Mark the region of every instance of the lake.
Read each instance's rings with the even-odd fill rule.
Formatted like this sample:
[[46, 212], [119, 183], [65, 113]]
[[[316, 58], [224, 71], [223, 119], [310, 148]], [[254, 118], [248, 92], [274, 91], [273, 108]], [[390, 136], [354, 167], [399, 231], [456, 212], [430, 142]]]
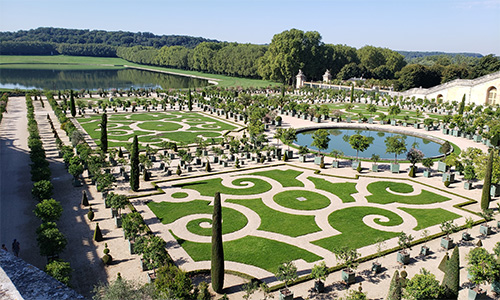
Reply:
[[[353, 129], [326, 129], [330, 134], [330, 140], [328, 149], [321, 152], [329, 153], [334, 149], [342, 151], [345, 156], [356, 157], [356, 150], [352, 149], [352, 148], [348, 141], [349, 136], [356, 134], [360, 134], [373, 139], [372, 143], [366, 151], [358, 153], [360, 158], [370, 159], [373, 153], [379, 155], [381, 159], [392, 160], [394, 159], [394, 153], [386, 153], [385, 139], [390, 136], [396, 135], [400, 135], [405, 139], [407, 150], [413, 147], [422, 151], [426, 157], [432, 157], [442, 155], [439, 151], [441, 145], [435, 142], [418, 137], [396, 133], [392, 133], [381, 131], [377, 131]], [[312, 135], [315, 131], [305, 131], [297, 134], [297, 144], [303, 146], [305, 145], [314, 150], [319, 150], [311, 145], [313, 141]], [[406, 160], [406, 152], [398, 156], [398, 160]]]
[[209, 85], [207, 80], [148, 71], [122, 68], [108, 69], [61, 70], [56, 68], [52, 69], [48, 69], [0, 68], [0, 88], [19, 89], [32, 89], [65, 90], [69, 89], [78, 90], [84, 89], [89, 90], [105, 89], [103, 90], [116, 89], [120, 89], [127, 90], [131, 88], [150, 88], [154, 89], [159, 88], [166, 90], [171, 89], [192, 88], [203, 87]]

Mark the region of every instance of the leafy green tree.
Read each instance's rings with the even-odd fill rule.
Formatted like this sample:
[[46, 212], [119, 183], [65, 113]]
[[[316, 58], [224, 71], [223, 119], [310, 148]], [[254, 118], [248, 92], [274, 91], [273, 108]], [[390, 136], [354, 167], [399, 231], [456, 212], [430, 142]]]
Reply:
[[356, 160], [359, 160], [358, 155], [359, 157], [359, 151], [363, 152], [368, 149], [369, 145], [370, 147], [371, 142], [369, 138], [360, 134], [355, 134], [349, 137], [349, 143], [353, 149], [357, 151]]
[[459, 251], [458, 246], [455, 246], [454, 251], [453, 249], [452, 255], [448, 262], [446, 263], [446, 267], [442, 284], [445, 288], [449, 298], [457, 299], [460, 287], [460, 272]]
[[193, 288], [192, 282], [188, 274], [178, 268], [172, 264], [166, 264], [158, 269], [156, 279], [154, 283], [156, 289], [164, 295], [162, 299], [166, 298], [179, 299], [191, 299], [192, 297], [191, 291]]
[[385, 141], [386, 147], [386, 153], [394, 153], [395, 155], [395, 163], [397, 163], [397, 155], [399, 155], [403, 153], [407, 150], [405, 141], [401, 135], [395, 135], [393, 136], [387, 137]]
[[162, 299], [162, 296], [157, 292], [155, 284], [148, 284], [142, 285], [137, 282], [133, 281], [126, 280], [122, 278], [118, 272], [118, 278], [111, 282], [106, 284], [102, 283], [94, 287], [94, 300], [114, 300], [118, 299], [123, 300], [132, 300], [143, 299], [145, 300]]
[[68, 172], [72, 175], [75, 180], [83, 173], [84, 169], [80, 158], [76, 156], [75, 156], [71, 158], [70, 161], [68, 168]]
[[40, 201], [51, 198], [52, 194], [53, 187], [52, 183], [48, 180], [41, 180], [39, 181], [38, 181], [33, 184], [32, 193], [33, 196]]
[[284, 282], [285, 283], [285, 287], [288, 288], [288, 283], [292, 282], [298, 277], [297, 272], [297, 268], [293, 262], [292, 261], [288, 261], [279, 265], [275, 275], [277, 279]]
[[215, 292], [219, 293], [223, 290], [224, 280], [224, 255], [222, 237], [222, 223], [221, 202], [220, 193], [216, 192], [214, 200], [214, 207], [212, 225], [212, 244], [211, 273], [212, 287]]
[[57, 227], [50, 227], [52, 228], [47, 228], [38, 232], [37, 239], [38, 244], [40, 251], [40, 255], [45, 256], [51, 256], [59, 254], [63, 251], [67, 244], [67, 240], [63, 234], [59, 230]]
[[157, 236], [145, 235], [147, 236], [140, 236], [136, 241], [134, 248], [138, 253], [143, 255], [143, 259], [152, 267], [155, 274], [156, 274], [156, 269], [168, 263], [168, 264], [172, 263], [165, 248], [166, 242], [161, 238]]
[[136, 135], [134, 135], [134, 137], [131, 150], [131, 159], [130, 157], [131, 168], [130, 185], [132, 190], [134, 191], [138, 191], [139, 189], [140, 180], [139, 163], [139, 155], [138, 140]]
[[321, 263], [314, 265], [311, 271], [311, 277], [312, 277], [318, 281], [322, 281], [326, 280], [326, 278], [328, 270], [324, 261], [321, 262]]
[[458, 113], [461, 117], [464, 113], [465, 105], [466, 95], [464, 94], [460, 103], [459, 110], [458, 108]]
[[72, 117], [75, 117], [76, 115], [76, 108], [75, 103], [74, 94], [73, 90], [70, 90], [70, 109]]
[[445, 289], [439, 283], [434, 274], [432, 274], [424, 269], [422, 269], [420, 274], [417, 274], [407, 282], [404, 292], [404, 297], [408, 299], [417, 300], [439, 299], [443, 299], [445, 293]]
[[396, 87], [399, 90], [406, 90], [411, 88], [418, 87], [428, 88], [437, 85], [441, 82], [441, 77], [440, 72], [435, 69], [421, 65], [415, 64], [410, 64], [402, 68], [396, 75], [398, 77], [398, 81]]
[[107, 114], [105, 113], [103, 113], [100, 125], [100, 146], [103, 152], [106, 153], [108, 149], [108, 145], [107, 128]]
[[53, 222], [59, 220], [60, 217], [62, 213], [63, 209], [60, 203], [54, 199], [50, 198], [52, 199], [45, 199], [36, 205], [34, 212], [36, 216], [42, 220], [42, 222]]
[[131, 212], [133, 213], [126, 214], [123, 218], [122, 223], [122, 227], [124, 231], [125, 235], [125, 238], [135, 240], [135, 238], [146, 230], [146, 227], [141, 216], [139, 212]]
[[407, 160], [412, 164], [410, 172], [410, 177], [415, 177], [415, 164], [421, 161], [424, 157], [424, 156], [423, 152], [417, 149], [413, 148], [412, 148], [408, 151], [407, 156]]
[[313, 143], [312, 141], [311, 146], [317, 147], [319, 149], [319, 153], [321, 156], [321, 150], [326, 150], [330, 141], [329, 132], [324, 129], [317, 129], [313, 134], [312, 139], [313, 137]]
[[45, 272], [57, 280], [66, 285], [70, 285], [69, 284], [73, 270], [71, 267], [69, 262], [65, 262], [61, 260], [52, 260], [52, 261], [48, 263], [45, 267]]
[[492, 282], [499, 277], [499, 273], [500, 267], [499, 262], [495, 259], [494, 255], [490, 253], [482, 247], [476, 247], [469, 252], [466, 256], [467, 263], [467, 270], [470, 275], [470, 281], [477, 285], [487, 282], [491, 283]]

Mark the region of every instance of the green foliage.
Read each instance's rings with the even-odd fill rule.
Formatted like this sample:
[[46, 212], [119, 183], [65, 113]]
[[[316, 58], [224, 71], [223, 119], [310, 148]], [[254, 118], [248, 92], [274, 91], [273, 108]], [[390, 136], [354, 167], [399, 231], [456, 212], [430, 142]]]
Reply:
[[140, 234], [146, 231], [146, 227], [140, 213], [136, 212], [133, 212], [125, 215], [124, 216], [122, 220], [122, 227], [124, 231], [125, 235], [125, 238], [130, 239], [134, 239]]
[[51, 276], [62, 283], [66, 284], [64, 285], [69, 285], [69, 284], [73, 270], [70, 266], [70, 262], [65, 262], [61, 260], [51, 260], [45, 267], [44, 271]]
[[445, 187], [449, 187], [451, 183], [450, 182], [449, 180], [445, 180], [447, 181], [443, 181], [445, 182], [443, 183]]
[[387, 137], [385, 141], [386, 147], [386, 153], [394, 153], [395, 155], [395, 162], [397, 162], [397, 155], [399, 155], [403, 153], [407, 150], [405, 141], [401, 135], [395, 135], [393, 136]]
[[459, 251], [458, 246], [455, 246], [450, 259], [446, 264], [442, 285], [444, 286], [449, 297], [455, 299], [458, 297], [460, 286], [460, 270]]
[[398, 270], [397, 269], [394, 273], [393, 277], [392, 277], [388, 293], [386, 299], [387, 300], [401, 300], [402, 296], [402, 289]]
[[101, 134], [100, 141], [100, 146], [103, 152], [106, 153], [108, 149], [108, 143], [107, 124], [107, 114], [105, 113], [103, 113], [102, 118], [100, 125], [100, 129]]
[[37, 204], [34, 211], [35, 215], [43, 221], [41, 222], [47, 222], [51, 221], [53, 222], [59, 220], [60, 217], [62, 213], [63, 209], [60, 203], [57, 201], [51, 198], [52, 199], [46, 199]]
[[130, 157], [131, 168], [130, 185], [132, 190], [134, 191], [138, 191], [139, 190], [140, 178], [139, 180], [140, 175], [139, 168], [139, 152], [137, 136], [135, 134], [134, 137], [131, 150], [131, 159]]
[[223, 290], [224, 280], [224, 252], [222, 238], [222, 221], [221, 202], [220, 193], [216, 192], [214, 200], [214, 207], [212, 223], [212, 250], [211, 269], [211, 273], [212, 287], [215, 292], [219, 293]]
[[355, 134], [349, 137], [349, 143], [353, 149], [357, 151], [357, 154], [356, 159], [358, 159], [358, 157], [359, 151], [364, 152], [370, 146], [371, 142], [369, 138], [360, 134]]
[[44, 229], [37, 232], [37, 239], [38, 245], [40, 249], [40, 255], [45, 256], [51, 256], [56, 255], [62, 252], [67, 245], [67, 241], [64, 235], [59, 231], [57, 227], [49, 227]]
[[203, 281], [199, 283], [198, 288], [199, 292], [197, 297], [196, 300], [211, 300], [212, 298], [212, 296], [208, 288], [210, 288], [209, 287], [206, 281]]
[[[424, 157], [424, 156], [423, 152], [417, 149], [413, 148], [412, 148], [408, 151], [407, 156], [407, 160], [411, 163], [414, 168], [415, 166], [415, 164], [421, 161]], [[413, 177], [415, 176], [411, 176], [409, 177]]]
[[99, 226], [99, 223], [97, 223], [95, 228], [93, 237], [94, 241], [98, 242], [103, 241], [103, 238], [102, 233]]
[[181, 270], [174, 265], [168, 264], [159, 268], [156, 273], [157, 277], [154, 283], [156, 289], [164, 294], [164, 297], [176, 299], [191, 299], [192, 295], [191, 291], [193, 288], [192, 282], [187, 273]]
[[133, 300], [142, 299], [146, 300], [161, 299], [165, 299], [161, 294], [157, 292], [154, 284], [141, 285], [137, 282], [125, 280], [120, 276], [115, 280], [107, 284], [101, 283], [94, 287], [94, 293], [93, 300], [114, 300], [118, 299], [123, 300]]
[[286, 287], [287, 287], [288, 283], [292, 282], [298, 277], [297, 272], [297, 268], [293, 262], [289, 261], [288, 261], [279, 265], [275, 275], [277, 279], [284, 282]]
[[491, 200], [491, 196], [490, 193], [492, 177], [493, 162], [494, 158], [493, 156], [495, 152], [493, 149], [490, 149], [490, 154], [489, 154], [486, 166], [486, 170], [484, 178], [484, 182], [482, 190], [481, 202], [480, 203], [482, 212], [489, 208], [489, 204]]
[[180, 166], [181, 165], [178, 165], [176, 171], [176, 175], [179, 176], [183, 173], [182, 172]]
[[93, 213], [92, 207], [89, 207], [89, 212], [88, 210], [87, 216], [90, 221], [94, 221], [93, 220], [95, 216], [94, 211]]
[[438, 266], [438, 269], [442, 271], [443, 272], [447, 271], [446, 270], [446, 267], [447, 263], [449, 260], [449, 256], [447, 252], [446, 252]]
[[33, 196], [40, 201], [51, 198], [53, 189], [53, 187], [52, 183], [48, 180], [41, 180], [39, 181], [38, 181], [33, 184], [32, 193]]
[[485, 249], [481, 247], [476, 247], [469, 252], [466, 256], [466, 259], [468, 263], [467, 270], [471, 277], [470, 281], [477, 285], [482, 284], [486, 282], [490, 283], [494, 281], [500, 279], [500, 267], [499, 263], [495, 258], [493, 254], [491, 254]]
[[82, 206], [89, 206], [88, 198], [87, 195], [86, 191], [82, 191], [82, 200], [81, 202]]
[[422, 161], [422, 165], [430, 170], [434, 164], [434, 160], [433, 162], [432, 158], [424, 158]]
[[356, 169], [358, 173], [361, 173], [362, 170], [361, 163], [360, 161]]
[[359, 264], [359, 263], [355, 261], [360, 257], [361, 254], [355, 248], [351, 248], [347, 246], [342, 246], [344, 247], [335, 247], [332, 252], [335, 254], [336, 259], [340, 261], [340, 264], [344, 264], [346, 268], [346, 269], [351, 270], [356, 269]]
[[134, 247], [138, 254], [142, 254], [144, 259], [146, 263], [154, 268], [158, 268], [167, 263], [171, 263], [171, 260], [165, 248], [166, 244], [164, 240], [157, 236], [145, 235], [147, 236], [141, 236], [137, 238]]
[[435, 275], [430, 273], [424, 269], [421, 269], [421, 274], [417, 274], [407, 282], [404, 292], [404, 297], [408, 299], [417, 300], [442, 299], [445, 294], [445, 289], [439, 283], [435, 277]]
[[324, 129], [317, 129], [313, 134], [312, 139], [313, 137], [313, 143], [312, 141], [311, 146], [313, 146], [319, 149], [321, 155], [321, 150], [324, 150], [328, 148], [328, 144], [330, 141], [330, 139], [328, 131]]
[[323, 281], [326, 280], [326, 275], [327, 277], [328, 270], [324, 261], [323, 261], [318, 264], [315, 264], [312, 269], [311, 272], [311, 277], [319, 281]]
[[410, 172], [409, 170], [408, 176], [413, 178], [416, 177], [416, 167], [412, 166], [411, 168], [410, 166]]
[[207, 159], [205, 170], [207, 172], [211, 172], [212, 170], [211, 166], [209, 161]]
[[360, 287], [358, 292], [356, 289], [350, 289], [346, 294], [345, 298], [338, 298], [341, 300], [364, 300], [368, 299], [365, 293], [362, 292], [361, 287]]
[[70, 90], [70, 109], [72, 117], [75, 117], [76, 115], [76, 109], [74, 97], [74, 93], [73, 90]]

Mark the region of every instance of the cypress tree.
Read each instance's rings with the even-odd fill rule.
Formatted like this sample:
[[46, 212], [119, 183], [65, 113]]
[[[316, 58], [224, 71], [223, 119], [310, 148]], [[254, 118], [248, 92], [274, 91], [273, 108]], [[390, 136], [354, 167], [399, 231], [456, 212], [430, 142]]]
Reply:
[[353, 103], [354, 101], [354, 85], [352, 85], [351, 88], [350, 98], [350, 102]]
[[74, 97], [73, 92], [73, 90], [70, 90], [70, 109], [72, 117], [75, 117], [76, 115], [76, 109]]
[[101, 148], [104, 153], [106, 153], [108, 148], [107, 129], [107, 115], [105, 112], [102, 116], [101, 125], [101, 137], [100, 135]]
[[139, 179], [140, 175], [139, 168], [139, 157], [138, 140], [136, 134], [134, 137], [132, 146], [131, 151], [131, 168], [130, 185], [132, 190], [134, 191], [138, 191], [139, 189]]
[[220, 194], [218, 191], [215, 195], [214, 204], [214, 208], [212, 224], [212, 244], [211, 267], [211, 273], [212, 287], [215, 292], [220, 293], [222, 292], [224, 283], [224, 258], [222, 236], [222, 226], [221, 203]]
[[94, 233], [93, 239], [98, 242], [102, 241], [103, 239], [102, 233], [100, 229], [99, 225], [97, 222], [96, 227]]
[[449, 256], [447, 252], [444, 257], [442, 259], [438, 267], [438, 269], [442, 271], [442, 272], [446, 272], [446, 265], [449, 260]]
[[492, 171], [494, 150], [490, 148], [490, 154], [488, 157], [485, 174], [484, 182], [482, 190], [481, 205], [481, 210], [484, 211], [489, 208], [489, 203], [491, 199], [490, 191], [491, 187]]
[[192, 111], [192, 98], [191, 91], [189, 88], [188, 93], [188, 107], [189, 111]]
[[448, 299], [457, 299], [460, 286], [459, 253], [458, 246], [455, 246], [451, 257], [446, 264], [446, 268], [442, 284], [446, 288], [448, 295]]
[[465, 107], [465, 97], [466, 99], [465, 93], [462, 98], [462, 100], [459, 106], [458, 113], [459, 115], [463, 115]]
[[388, 294], [386, 298], [386, 300], [401, 300], [402, 296], [402, 291], [401, 284], [399, 278], [399, 274], [398, 270], [396, 270], [392, 278], [390, 285]]
[[122, 158], [123, 156], [123, 152], [121, 148], [122, 147], [119, 147], [118, 156], [118, 157]]

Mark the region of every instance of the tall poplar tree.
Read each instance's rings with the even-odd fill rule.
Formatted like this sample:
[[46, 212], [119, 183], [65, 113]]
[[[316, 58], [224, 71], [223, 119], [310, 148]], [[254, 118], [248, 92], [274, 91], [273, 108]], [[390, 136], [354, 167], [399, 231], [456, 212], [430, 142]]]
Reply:
[[190, 88], [188, 91], [188, 110], [191, 111], [192, 111], [192, 96]]
[[458, 246], [455, 246], [451, 257], [446, 264], [446, 268], [444, 274], [442, 285], [446, 288], [446, 292], [448, 293], [448, 299], [457, 299], [460, 287], [460, 274], [459, 257], [459, 253]]
[[482, 190], [481, 205], [481, 210], [484, 211], [489, 208], [489, 203], [491, 199], [490, 191], [491, 187], [492, 173], [493, 161], [494, 149], [490, 148], [490, 154], [487, 161], [485, 175], [484, 182]]
[[461, 101], [460, 106], [459, 104], [458, 114], [462, 116], [464, 114], [465, 104], [466, 95], [464, 94]]
[[139, 167], [139, 157], [138, 140], [136, 134], [134, 137], [132, 146], [131, 151], [131, 168], [130, 185], [132, 190], [134, 191], [138, 191], [139, 189], [139, 180], [140, 176]]
[[101, 129], [101, 137], [100, 135], [101, 148], [104, 153], [106, 153], [108, 148], [107, 129], [107, 115], [105, 112], [102, 116], [101, 125], [100, 123]]
[[214, 208], [212, 224], [212, 244], [211, 267], [211, 273], [212, 287], [215, 292], [220, 293], [222, 292], [224, 283], [224, 258], [222, 236], [222, 224], [221, 203], [220, 194], [218, 191], [215, 195], [214, 204]]
[[76, 109], [74, 97], [73, 90], [70, 90], [70, 109], [72, 117], [75, 117], [76, 115]]

